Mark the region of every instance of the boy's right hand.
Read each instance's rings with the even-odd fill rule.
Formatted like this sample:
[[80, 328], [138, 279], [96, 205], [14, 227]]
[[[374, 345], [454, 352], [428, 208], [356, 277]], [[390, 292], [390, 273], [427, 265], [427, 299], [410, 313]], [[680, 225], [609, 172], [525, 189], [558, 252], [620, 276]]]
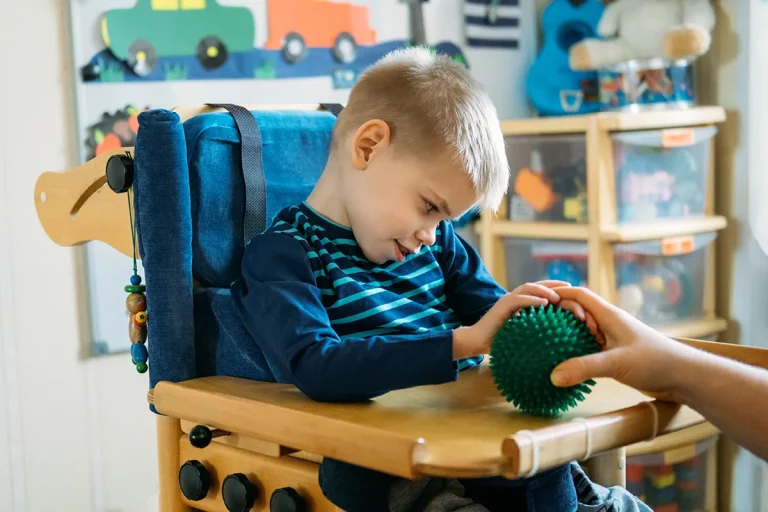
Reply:
[[571, 286], [568, 282], [549, 280], [521, 285], [501, 298], [497, 302], [475, 325], [457, 328], [453, 336], [453, 355], [455, 360], [471, 357], [488, 353], [494, 338], [498, 331], [506, 321], [520, 310], [532, 306], [539, 306], [560, 303], [560, 306], [571, 311], [579, 318], [586, 321], [591, 331], [596, 332], [596, 326], [590, 315], [586, 315], [582, 307], [577, 302], [566, 300], [561, 301], [561, 297], [553, 290]]
[[550, 377], [554, 385], [565, 387], [577, 384], [592, 378], [608, 377], [656, 397], [673, 401], [675, 366], [681, 358], [690, 357], [691, 348], [672, 340], [586, 288], [574, 287], [564, 287], [553, 290], [563, 299], [578, 302], [595, 320], [599, 330], [598, 338], [604, 348], [602, 352], [568, 360], [556, 367]]

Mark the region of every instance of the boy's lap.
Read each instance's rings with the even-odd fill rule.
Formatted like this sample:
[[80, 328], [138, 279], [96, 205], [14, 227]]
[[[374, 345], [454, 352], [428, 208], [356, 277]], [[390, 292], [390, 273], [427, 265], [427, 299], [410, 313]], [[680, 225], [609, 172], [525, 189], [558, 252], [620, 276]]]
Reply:
[[615, 487], [607, 489], [590, 481], [577, 464], [572, 463], [548, 470], [528, 479], [510, 480], [501, 477], [457, 480], [430, 478], [417, 481], [409, 481], [367, 469], [326, 458], [321, 468], [320, 484], [327, 498], [339, 507], [349, 512], [397, 512], [421, 510], [429, 512], [490, 512], [516, 510], [542, 512], [651, 512], [649, 508], [624, 489]]

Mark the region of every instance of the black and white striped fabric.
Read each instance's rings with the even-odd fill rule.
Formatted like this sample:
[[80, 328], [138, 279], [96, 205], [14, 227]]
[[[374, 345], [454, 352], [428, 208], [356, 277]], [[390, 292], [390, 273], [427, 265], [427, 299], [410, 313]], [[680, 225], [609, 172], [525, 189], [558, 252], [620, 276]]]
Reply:
[[520, 34], [520, 13], [519, 0], [464, 0], [464, 16], [467, 45], [472, 46], [514, 49], [519, 48]]

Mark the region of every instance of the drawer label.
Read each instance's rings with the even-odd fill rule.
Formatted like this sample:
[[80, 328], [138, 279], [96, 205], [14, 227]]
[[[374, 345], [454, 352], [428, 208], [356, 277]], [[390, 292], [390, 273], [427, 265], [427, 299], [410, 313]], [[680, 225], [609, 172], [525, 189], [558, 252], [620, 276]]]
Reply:
[[694, 237], [690, 235], [686, 236], [662, 238], [661, 243], [662, 254], [665, 256], [671, 256], [691, 253], [695, 248]]
[[689, 146], [695, 144], [695, 138], [693, 129], [687, 128], [682, 129], [662, 130], [662, 146], [666, 148], [685, 146]]

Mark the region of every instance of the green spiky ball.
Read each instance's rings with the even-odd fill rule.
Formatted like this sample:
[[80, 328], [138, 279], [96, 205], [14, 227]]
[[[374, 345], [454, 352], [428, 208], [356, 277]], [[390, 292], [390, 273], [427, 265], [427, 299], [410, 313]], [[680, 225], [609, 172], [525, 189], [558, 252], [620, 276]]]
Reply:
[[551, 417], [559, 415], [584, 400], [584, 394], [589, 394], [595, 382], [591, 380], [566, 388], [555, 387], [550, 380], [551, 371], [559, 364], [568, 359], [598, 352], [600, 348], [594, 336], [588, 330], [585, 323], [577, 318], [570, 311], [552, 305], [522, 310], [515, 316], [506, 321], [495, 337], [490, 350], [490, 366], [496, 386], [506, 399], [524, 412], [537, 416]]

